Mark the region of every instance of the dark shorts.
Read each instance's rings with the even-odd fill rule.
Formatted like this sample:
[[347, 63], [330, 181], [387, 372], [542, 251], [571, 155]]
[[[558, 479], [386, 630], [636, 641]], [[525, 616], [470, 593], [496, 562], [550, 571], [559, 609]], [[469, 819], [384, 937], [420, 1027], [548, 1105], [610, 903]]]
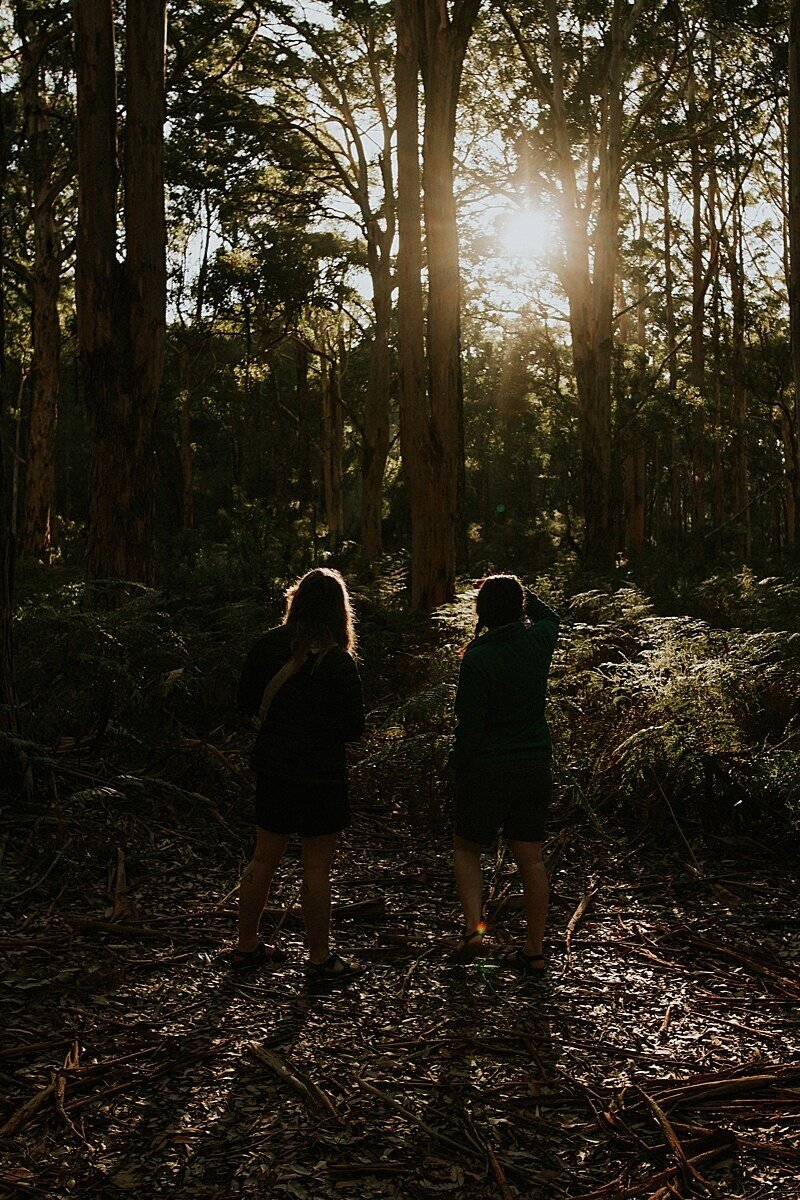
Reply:
[[531, 759], [523, 762], [503, 764], [478, 764], [456, 771], [454, 831], [460, 837], [484, 846], [490, 846], [501, 830], [506, 840], [540, 842], [544, 838], [548, 808], [552, 794], [552, 775], [550, 759]]
[[266, 832], [284, 835], [296, 834], [302, 837], [316, 837], [340, 832], [350, 824], [350, 812], [347, 782], [333, 783], [318, 783], [286, 779], [259, 771], [257, 778], [255, 804], [255, 824]]

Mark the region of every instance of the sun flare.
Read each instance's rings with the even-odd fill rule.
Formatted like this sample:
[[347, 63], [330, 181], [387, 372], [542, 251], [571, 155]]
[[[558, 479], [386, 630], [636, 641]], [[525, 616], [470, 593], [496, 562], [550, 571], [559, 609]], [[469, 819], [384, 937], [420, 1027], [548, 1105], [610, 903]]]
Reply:
[[555, 230], [551, 217], [540, 209], [519, 209], [505, 216], [501, 222], [501, 244], [506, 255], [513, 259], [529, 259], [541, 257], [551, 249], [555, 236]]

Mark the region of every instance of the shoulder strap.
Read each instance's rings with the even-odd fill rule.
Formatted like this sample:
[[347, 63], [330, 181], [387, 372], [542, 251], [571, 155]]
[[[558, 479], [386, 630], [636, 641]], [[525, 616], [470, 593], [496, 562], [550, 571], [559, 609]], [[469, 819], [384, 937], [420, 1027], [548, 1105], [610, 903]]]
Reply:
[[259, 713], [259, 718], [262, 723], [265, 719], [276, 694], [285, 683], [297, 672], [307, 659], [308, 653], [299, 658], [293, 656], [270, 680], [266, 686], [262, 698]]

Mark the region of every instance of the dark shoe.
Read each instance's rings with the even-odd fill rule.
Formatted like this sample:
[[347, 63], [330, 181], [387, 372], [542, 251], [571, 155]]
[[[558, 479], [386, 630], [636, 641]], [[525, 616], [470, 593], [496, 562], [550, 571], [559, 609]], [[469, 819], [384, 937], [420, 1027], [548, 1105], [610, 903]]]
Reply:
[[229, 952], [228, 959], [229, 966], [236, 971], [250, 969], [265, 965], [269, 962], [281, 962], [286, 960], [286, 954], [274, 946], [261, 943], [252, 951], [242, 951], [236, 948]]
[[451, 961], [460, 964], [467, 964], [475, 960], [482, 952], [483, 939], [486, 931], [484, 925], [480, 925], [470, 933], [466, 929], [450, 954]]
[[365, 969], [363, 965], [343, 959], [340, 955], [334, 953], [321, 963], [308, 962], [307, 967], [308, 982], [345, 983], [361, 975]]
[[546, 965], [544, 955], [528, 955], [523, 948], [519, 948], [506, 959], [507, 963], [523, 975], [527, 977], [543, 977], [546, 972]]

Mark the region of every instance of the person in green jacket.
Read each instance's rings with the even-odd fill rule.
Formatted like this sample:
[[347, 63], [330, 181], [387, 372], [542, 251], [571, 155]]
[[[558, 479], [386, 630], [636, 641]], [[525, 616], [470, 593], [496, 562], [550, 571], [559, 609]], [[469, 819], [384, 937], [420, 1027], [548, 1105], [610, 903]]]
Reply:
[[480, 856], [502, 830], [518, 868], [523, 887], [527, 920], [527, 940], [511, 960], [525, 975], [544, 971], [543, 940], [548, 904], [548, 881], [541, 854], [547, 813], [552, 790], [552, 743], [545, 713], [548, 673], [558, 634], [559, 616], [531, 592], [527, 593], [527, 624], [525, 620], [526, 592], [516, 575], [495, 575], [483, 580], [476, 599], [477, 629], [462, 658], [455, 703], [456, 728], [448, 760], [455, 776], [454, 860], [456, 881], [466, 926], [452, 956], [457, 962], [468, 962], [478, 956], [486, 927], [483, 920], [483, 883]]

